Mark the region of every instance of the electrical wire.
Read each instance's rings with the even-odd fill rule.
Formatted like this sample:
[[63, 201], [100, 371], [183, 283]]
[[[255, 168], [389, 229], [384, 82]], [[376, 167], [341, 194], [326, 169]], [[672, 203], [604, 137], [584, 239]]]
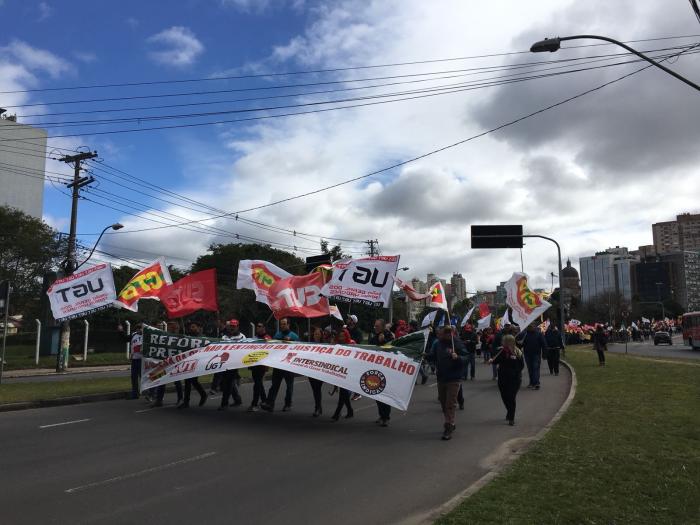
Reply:
[[[240, 75], [213, 76], [188, 79], [161, 80], [105, 84], [82, 85], [47, 88], [38, 88], [19, 90], [0, 91], [0, 94], [6, 94], [40, 92], [106, 88], [188, 83], [261, 78], [329, 73], [335, 73], [345, 71], [408, 66], [406, 65], [418, 65], [485, 58], [502, 57], [525, 54], [529, 54], [528, 49], [523, 51], [505, 52], [447, 58], [408, 61], [395, 63], [370, 65], [350, 66], [300, 71], [278, 72], [271, 72]], [[699, 34], [693, 34], [630, 40], [622, 41], [627, 44], [691, 38], [697, 38]], [[561, 49], [565, 50], [612, 45], [608, 43], [596, 43], [583, 45], [569, 46]]]
[[[540, 114], [568, 103], [589, 94], [621, 81], [654, 66], [650, 64], [636, 70], [550, 105], [544, 107], [490, 129], [456, 142], [428, 152], [357, 177], [349, 179], [311, 191], [299, 194], [265, 204], [237, 211], [232, 213], [240, 214], [263, 209], [323, 192], [386, 172], [406, 165], [469, 142], [513, 125]], [[113, 232], [113, 234], [128, 234], [161, 229], [173, 226], [162, 226], [153, 228], [130, 230], [123, 232]], [[191, 224], [202, 221], [188, 221], [179, 225]], [[687, 51], [697, 47], [696, 45], [686, 50]], [[679, 55], [685, 53], [680, 51]]]

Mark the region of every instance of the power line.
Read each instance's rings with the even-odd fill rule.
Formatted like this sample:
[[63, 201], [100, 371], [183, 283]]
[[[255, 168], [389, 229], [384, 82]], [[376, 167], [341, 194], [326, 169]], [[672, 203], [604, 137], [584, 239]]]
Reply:
[[[527, 67], [533, 65], [550, 64], [581, 60], [588, 58], [598, 58], [594, 57], [579, 57], [567, 59], [544, 60], [508, 65], [489, 66], [474, 68], [467, 68], [416, 73], [410, 73], [399, 75], [390, 75], [352, 79], [342, 79], [302, 83], [239, 88], [234, 88], [219, 90], [193, 91], [174, 93], [160, 93], [144, 95], [136, 95], [87, 99], [50, 101], [46, 102], [10, 105], [6, 105], [2, 107], [13, 109], [27, 107], [92, 103], [101, 102], [111, 102], [131, 100], [140, 100], [157, 98], [210, 95], [236, 92], [259, 91], [305, 87], [310, 87], [339, 84], [421, 77], [452, 73], [462, 73], [474, 71], [484, 71]], [[627, 52], [619, 52], [601, 56], [620, 56], [631, 55]], [[683, 46], [676, 46], [669, 48], [660, 48], [671, 50]], [[643, 52], [652, 52], [656, 50], [647, 50]]]
[[[650, 64], [641, 68], [595, 87], [584, 91], [560, 101], [490, 129], [467, 138], [420, 155], [372, 172], [311, 191], [282, 199], [269, 203], [234, 212], [233, 213], [240, 214], [262, 209], [323, 192], [386, 172], [444, 151], [485, 136], [567, 103], [621, 81], [654, 66]], [[166, 228], [170, 226], [116, 232], [112, 234], [122, 234], [156, 230]], [[179, 224], [183, 225], [195, 223], [200, 221], [190, 221]]]
[[[235, 80], [274, 77], [329, 73], [335, 73], [345, 71], [395, 67], [477, 59], [484, 58], [502, 57], [530, 53], [526, 50], [521, 51], [506, 52], [457, 57], [409, 61], [384, 64], [338, 67], [312, 70], [281, 72], [271, 72], [241, 75], [214, 76], [186, 79], [163, 80], [105, 84], [99, 84], [18, 90], [0, 91], [0, 94], [6, 94], [40, 92], [106, 88], [188, 83], [227, 80]], [[699, 34], [691, 34], [623, 41], [627, 44], [691, 38], [697, 38]], [[564, 48], [568, 50], [573, 49], [609, 45], [611, 44], [592, 44], [572, 46]]]
[[[43, 128], [60, 127], [70, 127], [90, 125], [104, 125], [120, 123], [146, 122], [173, 119], [195, 118], [231, 114], [257, 112], [351, 102], [356, 101], [377, 99], [423, 93], [430, 93], [466, 87], [476, 86], [491, 87], [502, 84], [498, 82], [490, 82], [491, 80], [498, 81], [510, 78], [516, 78], [533, 73], [537, 73], [570, 67], [566, 65], [529, 71], [507, 75], [502, 75], [464, 82], [434, 86], [413, 90], [385, 93], [340, 99], [316, 101], [283, 105], [254, 108], [244, 108], [219, 111], [179, 114], [151, 115], [143, 115], [117, 118], [97, 119], [39, 122], [32, 124]], [[640, 61], [636, 59], [596, 67], [575, 69], [561, 72], [561, 74], [566, 74], [619, 65], [625, 65]], [[582, 62], [588, 64], [610, 60], [610, 58]], [[544, 77], [541, 75], [525, 77], [525, 80]], [[221, 102], [201, 102], [195, 104], [217, 104]], [[658, 59], [671, 55], [665, 54], [652, 57]], [[281, 95], [273, 98], [289, 97], [294, 95]], [[335, 92], [345, 91], [344, 89], [330, 91]], [[241, 100], [256, 100], [254, 98]], [[347, 88], [350, 90], [359, 88]]]

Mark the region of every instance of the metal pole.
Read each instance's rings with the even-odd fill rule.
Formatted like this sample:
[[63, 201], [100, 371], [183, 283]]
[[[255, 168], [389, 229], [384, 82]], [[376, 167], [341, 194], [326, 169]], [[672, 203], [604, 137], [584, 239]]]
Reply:
[[89, 327], [89, 322], [88, 320], [84, 320], [85, 330], [84, 338], [83, 353], [83, 359], [86, 363], [87, 359], [88, 349]]
[[6, 341], [8, 325], [9, 311], [10, 286], [10, 282], [6, 281], [6, 296], [4, 299], [4, 324], [3, 328], [2, 349], [2, 354], [0, 358], [0, 384], [2, 381], [2, 377], [4, 369], [6, 352]]
[[39, 361], [40, 352], [41, 332], [41, 328], [42, 324], [40, 320], [36, 319], [35, 318], [35, 322], [37, 327], [37, 333], [35, 353], [35, 365], [37, 365], [38, 367]]
[[[126, 334], [128, 337], [131, 333], [131, 331], [130, 322], [127, 320], [126, 322], [125, 320], [126, 330]], [[130, 356], [130, 342], [126, 342], [126, 358], [128, 359]]]

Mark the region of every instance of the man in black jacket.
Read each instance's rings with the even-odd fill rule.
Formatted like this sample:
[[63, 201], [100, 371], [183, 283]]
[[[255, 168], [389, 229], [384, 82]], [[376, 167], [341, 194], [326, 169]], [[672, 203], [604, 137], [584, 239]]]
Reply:
[[528, 325], [524, 334], [518, 340], [518, 344], [522, 347], [529, 376], [529, 383], [528, 388], [540, 390], [540, 369], [542, 356], [547, 350], [545, 339], [541, 331], [533, 324]]
[[545, 333], [545, 340], [547, 348], [547, 359], [550, 375], [559, 375], [559, 366], [560, 354], [562, 347], [562, 341], [561, 334], [555, 323], [550, 321], [550, 323]]
[[[389, 343], [394, 339], [394, 335], [386, 328], [386, 322], [382, 319], [377, 319], [375, 322], [373, 332], [369, 339], [369, 344], [371, 345], [382, 346]], [[391, 406], [377, 401], [378, 413], [379, 417], [376, 422], [383, 427], [387, 427], [390, 419], [391, 410]]]
[[458, 393], [460, 389], [464, 366], [467, 355], [467, 351], [459, 338], [455, 337], [452, 326], [448, 325], [440, 328], [437, 339], [429, 351], [435, 362], [438, 385], [438, 394], [444, 417], [444, 430], [442, 440], [450, 440], [456, 427], [455, 421]]
[[466, 366], [464, 368], [464, 372], [463, 379], [467, 379], [468, 375], [472, 381], [475, 379], [475, 363], [478, 340], [478, 336], [475, 332], [471, 323], [467, 323], [464, 328], [462, 335], [462, 340], [466, 348], [467, 356]]

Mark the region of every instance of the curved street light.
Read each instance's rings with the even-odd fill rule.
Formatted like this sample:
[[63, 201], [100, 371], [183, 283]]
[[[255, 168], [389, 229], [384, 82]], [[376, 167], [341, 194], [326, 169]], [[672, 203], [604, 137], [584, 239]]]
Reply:
[[559, 50], [562, 41], [582, 39], [589, 39], [602, 40], [619, 46], [634, 54], [653, 65], [657, 67], [697, 90], [700, 91], [700, 86], [654, 60], [619, 41], [608, 37], [596, 35], [575, 35], [564, 37], [546, 38], [533, 44], [529, 50], [534, 53], [543, 52], [555, 52]]
[[87, 258], [77, 265], [73, 271], [73, 273], [75, 272], [90, 259], [105, 232], [110, 229], [115, 230], [115, 231], [123, 228], [124, 227], [121, 223], [116, 223], [106, 227], [100, 234], [91, 251]]

